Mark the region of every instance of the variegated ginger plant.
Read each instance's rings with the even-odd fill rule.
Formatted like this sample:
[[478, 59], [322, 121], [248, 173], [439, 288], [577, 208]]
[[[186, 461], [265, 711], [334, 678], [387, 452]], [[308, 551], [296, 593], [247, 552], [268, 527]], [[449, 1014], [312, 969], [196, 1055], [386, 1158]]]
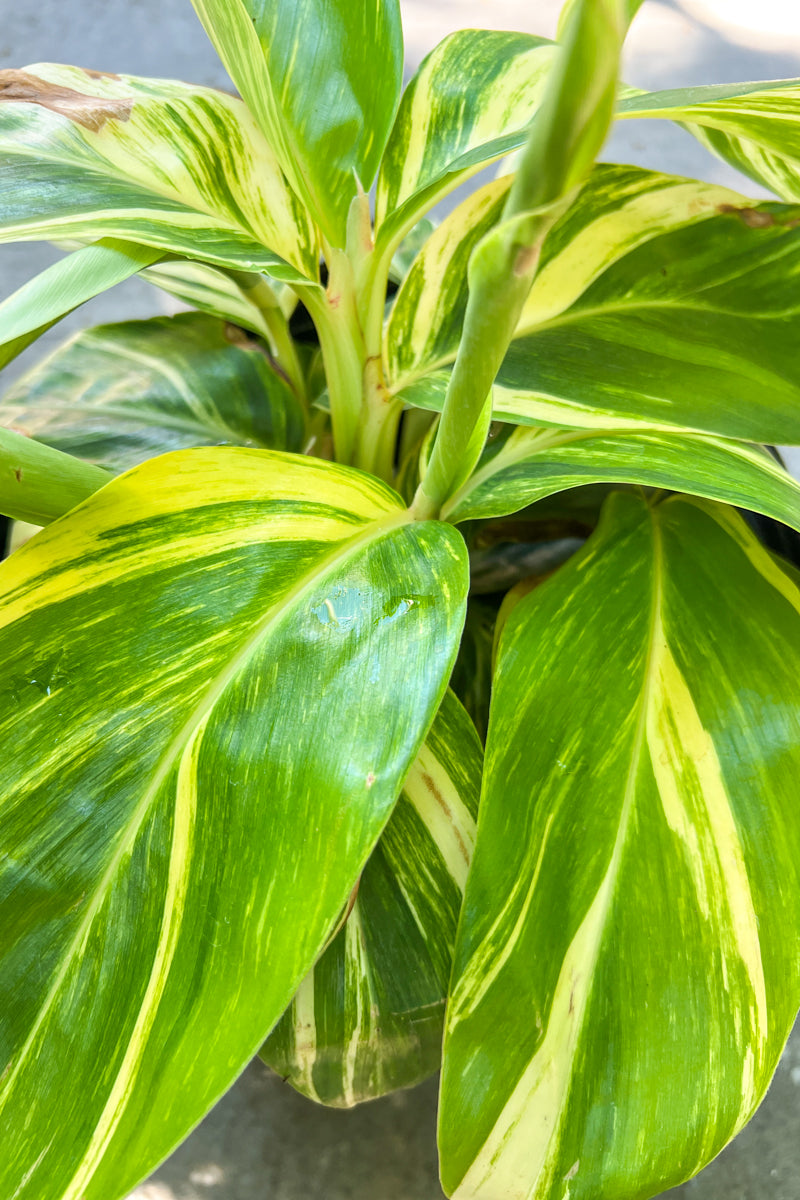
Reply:
[[[0, 239], [65, 242], [71, 252], [0, 305], [2, 365], [82, 302], [137, 272], [195, 311], [83, 332], [12, 388], [0, 405], [0, 512], [47, 527], [0, 567], [0, 1200], [119, 1200], [189, 1132], [258, 1051], [307, 1096], [346, 1107], [442, 1070], [439, 1139], [443, 1187], [456, 1200], [642, 1200], [695, 1174], [745, 1124], [764, 1095], [800, 1003], [800, 576], [762, 544], [737, 507], [800, 529], [800, 488], [763, 444], [800, 442], [800, 81], [643, 94], [618, 83], [620, 47], [640, 0], [567, 0], [557, 44], [521, 34], [467, 31], [445, 38], [401, 94], [402, 44], [398, 0], [193, 0], [242, 98], [199, 87], [42, 65], [0, 73]], [[760, 204], [713, 185], [595, 161], [613, 119], [674, 119], [781, 199]], [[483, 183], [435, 228], [425, 214], [462, 182], [515, 150], [514, 170]]]

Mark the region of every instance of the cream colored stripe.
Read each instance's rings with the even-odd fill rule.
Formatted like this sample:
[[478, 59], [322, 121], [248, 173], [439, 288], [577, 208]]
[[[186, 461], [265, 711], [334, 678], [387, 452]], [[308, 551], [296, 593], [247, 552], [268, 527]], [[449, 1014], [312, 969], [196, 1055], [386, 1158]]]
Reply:
[[421, 749], [403, 788], [403, 793], [415, 809], [428, 830], [449, 873], [459, 888], [463, 892], [475, 842], [475, 821], [462, 801], [452, 780], [442, 764], [426, 745]]
[[359, 1099], [355, 1087], [356, 1072], [361, 1054], [370, 1052], [373, 1041], [373, 1025], [371, 1007], [365, 1004], [365, 998], [371, 995], [371, 979], [370, 968], [364, 940], [360, 907], [357, 899], [345, 926], [345, 1015], [354, 1012], [355, 1017], [343, 1059], [342, 1090], [343, 1101], [346, 1106], [353, 1106]]
[[319, 1100], [313, 1081], [313, 1070], [317, 1055], [315, 1002], [315, 973], [313, 969], [302, 981], [294, 997], [292, 1017], [294, 1036], [294, 1050], [293, 1055], [298, 1083], [306, 1093]]
[[183, 753], [177, 774], [172, 845], [159, 939], [145, 994], [121, 1064], [104, 1108], [77, 1171], [64, 1190], [61, 1200], [82, 1200], [84, 1191], [100, 1163], [122, 1119], [136, 1085], [138, 1068], [146, 1052], [149, 1037], [156, 1020], [184, 922], [186, 897], [190, 879], [196, 810], [198, 762], [207, 721], [200, 724]]

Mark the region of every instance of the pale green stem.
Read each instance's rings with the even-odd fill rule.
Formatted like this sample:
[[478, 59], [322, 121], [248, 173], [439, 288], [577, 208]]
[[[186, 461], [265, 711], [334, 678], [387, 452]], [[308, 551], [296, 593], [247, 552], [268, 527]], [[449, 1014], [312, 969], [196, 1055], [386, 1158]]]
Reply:
[[343, 463], [353, 463], [362, 401], [365, 352], [363, 337], [357, 314], [351, 266], [343, 251], [333, 249], [329, 263], [329, 283], [326, 293], [319, 289], [309, 289], [304, 299], [314, 322], [320, 340], [330, 403], [336, 461]]
[[282, 370], [302, 404], [307, 407], [308, 398], [305, 377], [287, 321], [273, 290], [264, 276], [243, 272], [230, 272], [249, 300], [260, 310], [268, 333], [271, 351], [278, 366]]

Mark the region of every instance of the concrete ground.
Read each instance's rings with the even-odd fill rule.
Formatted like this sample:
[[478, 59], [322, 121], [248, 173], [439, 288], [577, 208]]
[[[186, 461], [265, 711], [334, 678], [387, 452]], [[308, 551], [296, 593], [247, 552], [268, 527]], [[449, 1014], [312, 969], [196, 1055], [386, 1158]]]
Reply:
[[[299, 1097], [263, 1066], [255, 1062], [182, 1147], [129, 1200], [438, 1200], [435, 1142], [435, 1082], [347, 1113], [324, 1110]], [[189, 0], [79, 0], [0, 0], [0, 67], [18, 67], [47, 59], [111, 71], [176, 77], [208, 85], [226, 86], [226, 77], [193, 14]], [[625, 74], [630, 83], [649, 88], [800, 76], [800, 7], [795, 0], [647, 0], [631, 34]], [[670, 1196], [689, 1200], [800, 1200], [800, 1035], [794, 1035], [764, 1105], [750, 1126], [705, 1172]], [[409, 71], [446, 31], [464, 26], [514, 28], [552, 36], [560, 2], [552, 0], [404, 0]], [[686, 134], [665, 124], [629, 122], [613, 133], [606, 157], [738, 186], [751, 197], [765, 194], [710, 157]], [[7, 382], [72, 330], [85, 325], [170, 311], [170, 301], [135, 279], [92, 302], [66, 320], [3, 374]], [[56, 257], [48, 246], [0, 246], [0, 299]]]

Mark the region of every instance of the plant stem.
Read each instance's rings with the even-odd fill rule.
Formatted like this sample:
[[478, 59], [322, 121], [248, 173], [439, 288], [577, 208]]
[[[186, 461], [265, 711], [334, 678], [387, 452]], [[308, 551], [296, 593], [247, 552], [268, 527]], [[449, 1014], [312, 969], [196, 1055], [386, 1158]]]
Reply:
[[263, 318], [273, 356], [276, 362], [285, 375], [301, 403], [307, 408], [308, 398], [305, 378], [286, 319], [274, 291], [265, 277], [254, 273], [231, 271], [231, 276], [253, 304], [258, 308]]

